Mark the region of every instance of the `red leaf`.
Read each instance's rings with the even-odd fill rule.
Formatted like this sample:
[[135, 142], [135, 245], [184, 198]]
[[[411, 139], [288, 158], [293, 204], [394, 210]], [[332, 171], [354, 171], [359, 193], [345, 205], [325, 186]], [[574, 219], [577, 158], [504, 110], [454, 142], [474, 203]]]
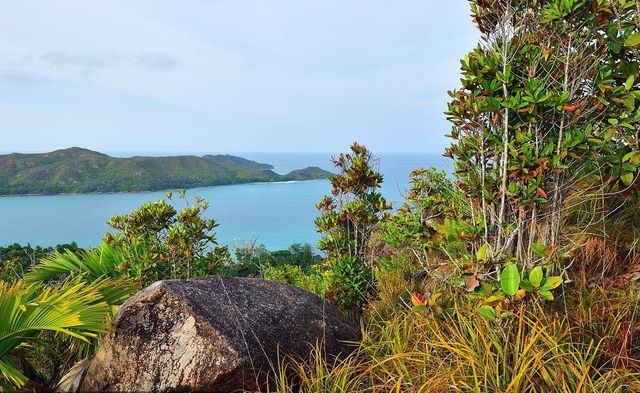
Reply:
[[467, 278], [466, 283], [466, 290], [469, 292], [471, 292], [475, 290], [480, 284], [480, 282], [473, 276], [471, 276]]
[[546, 193], [543, 189], [539, 188], [538, 187], [537, 191], [539, 195], [543, 198], [547, 199], [548, 198]]

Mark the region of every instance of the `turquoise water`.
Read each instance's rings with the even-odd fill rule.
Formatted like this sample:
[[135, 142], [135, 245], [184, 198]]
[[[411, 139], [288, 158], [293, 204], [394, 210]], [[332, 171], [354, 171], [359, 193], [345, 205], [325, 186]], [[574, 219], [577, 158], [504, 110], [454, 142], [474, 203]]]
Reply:
[[[186, 194], [191, 197], [199, 196], [210, 202], [211, 206], [206, 215], [216, 218], [220, 225], [217, 229], [219, 243], [231, 245], [235, 242], [255, 239], [272, 250], [287, 248], [292, 243], [317, 243], [318, 237], [315, 231], [314, 220], [317, 215], [315, 205], [323, 195], [329, 193], [330, 185], [326, 180], [279, 183], [262, 183], [190, 189]], [[141, 193], [89, 194], [81, 195], [28, 196], [0, 197], [0, 245], [16, 243], [47, 246], [75, 241], [82, 247], [95, 246], [109, 228], [105, 222], [113, 215], [126, 213], [143, 203], [164, 198], [164, 192]], [[447, 170], [444, 158], [434, 155], [381, 155], [378, 169], [386, 176], [382, 194], [389, 200], [400, 201], [407, 188], [409, 171], [419, 167], [433, 165]], [[247, 153], [237, 154], [246, 158], [274, 165], [276, 171], [282, 173], [308, 166], [319, 166], [331, 171], [330, 154], [304, 154]]]

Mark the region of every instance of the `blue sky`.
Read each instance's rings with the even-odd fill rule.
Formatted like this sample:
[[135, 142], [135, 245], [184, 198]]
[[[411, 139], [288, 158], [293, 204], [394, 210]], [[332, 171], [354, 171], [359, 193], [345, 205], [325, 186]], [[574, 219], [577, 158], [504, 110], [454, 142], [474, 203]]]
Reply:
[[371, 0], [242, 0], [120, 1], [23, 0], [3, 2], [0, 23], [0, 151], [44, 151], [76, 145], [102, 151], [173, 152], [333, 152], [345, 150], [356, 139], [378, 153], [440, 153], [449, 142], [443, 135], [450, 129], [443, 115], [447, 100], [446, 90], [458, 87], [459, 59], [476, 44], [477, 37], [465, 0], [411, 0], [393, 1]]

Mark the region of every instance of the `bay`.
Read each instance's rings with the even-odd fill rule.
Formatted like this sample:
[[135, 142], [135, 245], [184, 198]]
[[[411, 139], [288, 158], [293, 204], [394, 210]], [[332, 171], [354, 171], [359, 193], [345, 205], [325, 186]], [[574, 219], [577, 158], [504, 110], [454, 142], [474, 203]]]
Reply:
[[[232, 246], [248, 240], [263, 244], [270, 250], [284, 249], [295, 243], [316, 243], [319, 237], [315, 230], [314, 221], [318, 214], [315, 205], [322, 197], [330, 192], [330, 183], [326, 180], [278, 183], [258, 183], [188, 189], [187, 196], [192, 199], [197, 195], [211, 203], [206, 216], [216, 218], [220, 226], [216, 229], [219, 243]], [[113, 215], [127, 213], [144, 203], [164, 198], [165, 192], [86, 194], [39, 196], [14, 196], [0, 197], [0, 246], [15, 243], [48, 246], [75, 241], [83, 248], [97, 245], [109, 228], [106, 222]], [[409, 185], [409, 173], [415, 168], [433, 166], [448, 170], [448, 165], [440, 155], [414, 155], [388, 154], [379, 156], [378, 169], [384, 174], [383, 196], [399, 205]], [[233, 153], [245, 158], [274, 165], [276, 172], [283, 173], [309, 166], [317, 166], [331, 171], [330, 154], [316, 153]], [[111, 155], [130, 156], [135, 152], [124, 152]], [[171, 155], [164, 153], [156, 155]]]

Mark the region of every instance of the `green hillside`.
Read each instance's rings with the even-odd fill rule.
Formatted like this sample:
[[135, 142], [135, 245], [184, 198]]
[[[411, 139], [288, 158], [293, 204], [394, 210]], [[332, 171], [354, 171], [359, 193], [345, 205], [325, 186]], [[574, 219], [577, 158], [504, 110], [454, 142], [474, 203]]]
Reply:
[[257, 182], [265, 182], [318, 179], [327, 178], [331, 173], [315, 167], [297, 170], [285, 175], [275, 173], [272, 166], [229, 155], [150, 157], [139, 156], [127, 158], [115, 158], [95, 151], [75, 147], [42, 154], [17, 154], [0, 155], [0, 195], [23, 194], [40, 194], [147, 191]]

